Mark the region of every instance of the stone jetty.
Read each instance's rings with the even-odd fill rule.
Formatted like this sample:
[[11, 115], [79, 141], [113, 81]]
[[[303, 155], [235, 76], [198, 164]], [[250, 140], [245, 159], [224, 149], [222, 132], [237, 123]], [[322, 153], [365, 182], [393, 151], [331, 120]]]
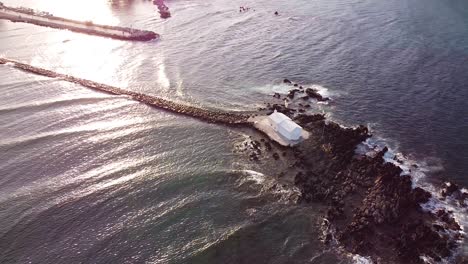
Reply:
[[149, 41], [160, 37], [157, 33], [150, 31], [123, 27], [106, 25], [96, 24], [91, 21], [79, 21], [58, 17], [46, 12], [35, 11], [31, 9], [22, 7], [17, 8], [4, 6], [0, 1], [0, 19], [5, 19], [14, 22], [20, 22], [33, 24], [48, 27], [60, 29], [65, 29], [76, 32], [92, 35], [107, 37], [120, 40], [141, 41]]
[[227, 112], [218, 110], [207, 109], [178, 103], [158, 97], [130, 91], [104, 84], [76, 77], [47, 70], [5, 58], [0, 58], [0, 64], [10, 64], [15, 68], [31, 73], [74, 83], [79, 84], [88, 88], [102, 92], [118, 95], [126, 95], [135, 100], [154, 107], [196, 118], [207, 122], [224, 124], [229, 125], [246, 125], [250, 126], [249, 118], [251, 115], [244, 113]]

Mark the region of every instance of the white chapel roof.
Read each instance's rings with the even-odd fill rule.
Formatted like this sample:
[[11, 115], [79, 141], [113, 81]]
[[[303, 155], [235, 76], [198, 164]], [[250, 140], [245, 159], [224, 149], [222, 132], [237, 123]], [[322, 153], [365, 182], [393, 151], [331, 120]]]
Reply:
[[281, 124], [282, 128], [289, 132], [291, 132], [298, 128], [302, 130], [302, 127], [297, 124], [291, 120], [289, 118], [288, 120], [284, 120]]
[[279, 124], [286, 120], [288, 120], [292, 122], [291, 119], [282, 113], [278, 112], [275, 109], [274, 113], [273, 113], [270, 115], [269, 116], [270, 119], [277, 124]]

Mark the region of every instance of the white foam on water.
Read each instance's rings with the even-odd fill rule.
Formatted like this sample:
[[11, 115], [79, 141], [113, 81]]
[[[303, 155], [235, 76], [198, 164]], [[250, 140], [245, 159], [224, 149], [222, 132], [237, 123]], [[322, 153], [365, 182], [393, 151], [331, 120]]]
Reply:
[[329, 89], [323, 86], [317, 84], [313, 84], [309, 86], [302, 86], [305, 88], [311, 88], [317, 90], [318, 93], [324, 97], [331, 97], [332, 95], [332, 94]]
[[424, 261], [424, 263], [432, 264], [436, 262], [430, 257], [425, 255], [421, 256], [420, 255], [420, 259]]
[[274, 93], [278, 93], [284, 95], [286, 95], [289, 91], [290, 90], [294, 88], [294, 87], [288, 84], [282, 83], [280, 84], [269, 84], [261, 86], [256, 86], [249, 88], [252, 90], [256, 92], [269, 95], [273, 95]]
[[355, 264], [373, 264], [372, 260], [368, 257], [366, 257], [359, 255], [355, 254], [357, 255], [353, 255], [352, 260], [353, 260]]
[[258, 184], [262, 184], [265, 182], [266, 178], [267, 177], [263, 174], [259, 172], [252, 170], [248, 170], [246, 169], [241, 171], [246, 177], [245, 179], [248, 181], [252, 181]]
[[289, 202], [297, 200], [300, 196], [301, 192], [297, 187], [291, 185], [285, 184], [280, 183], [275, 177], [268, 175], [262, 173], [254, 170], [248, 169], [235, 170], [243, 176], [238, 180], [238, 186], [247, 186], [251, 187], [256, 186], [258, 187], [253, 187], [261, 193], [266, 194], [271, 194], [275, 196], [279, 202], [289, 203]]
[[310, 88], [317, 90], [318, 93], [324, 97], [327, 97], [332, 99], [338, 97], [340, 97], [346, 93], [343, 91], [331, 89], [327, 87], [323, 86], [319, 84], [307, 84], [302, 86], [305, 88], [303, 89]]

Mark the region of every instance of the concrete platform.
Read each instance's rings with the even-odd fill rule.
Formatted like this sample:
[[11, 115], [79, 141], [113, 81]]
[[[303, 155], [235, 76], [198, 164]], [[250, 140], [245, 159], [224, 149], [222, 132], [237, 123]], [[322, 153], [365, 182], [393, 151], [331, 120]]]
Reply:
[[289, 140], [285, 138], [275, 131], [271, 125], [270, 121], [268, 117], [269, 116], [256, 116], [258, 117], [253, 117], [249, 118], [249, 122], [252, 122], [253, 126], [259, 130], [263, 132], [271, 138], [269, 139], [271, 139], [284, 146], [293, 146], [298, 144], [304, 140], [304, 139], [308, 139], [310, 135], [310, 133], [304, 130], [302, 130], [302, 132], [301, 139], [295, 141]]

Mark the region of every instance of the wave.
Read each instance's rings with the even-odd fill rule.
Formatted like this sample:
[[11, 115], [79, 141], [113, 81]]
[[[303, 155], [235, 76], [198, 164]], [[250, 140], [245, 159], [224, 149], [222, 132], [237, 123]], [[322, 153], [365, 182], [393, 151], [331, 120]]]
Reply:
[[263, 173], [248, 169], [242, 169], [233, 171], [241, 176], [237, 181], [237, 188], [254, 188], [260, 193], [258, 194], [272, 195], [276, 198], [278, 202], [286, 203], [290, 203], [296, 201], [300, 194], [300, 192], [298, 188], [292, 185], [286, 184], [279, 181], [273, 177], [265, 175]]
[[0, 114], [19, 111], [34, 109], [35, 110], [52, 107], [68, 106], [70, 103], [85, 104], [89, 104], [105, 100], [109, 100], [109, 99], [113, 100], [121, 98], [125, 98], [128, 96], [111, 96], [105, 95], [101, 97], [86, 97], [66, 99], [62, 99], [51, 101], [40, 101], [36, 103], [32, 104], [26, 104], [14, 105], [7, 107], [0, 108]]

